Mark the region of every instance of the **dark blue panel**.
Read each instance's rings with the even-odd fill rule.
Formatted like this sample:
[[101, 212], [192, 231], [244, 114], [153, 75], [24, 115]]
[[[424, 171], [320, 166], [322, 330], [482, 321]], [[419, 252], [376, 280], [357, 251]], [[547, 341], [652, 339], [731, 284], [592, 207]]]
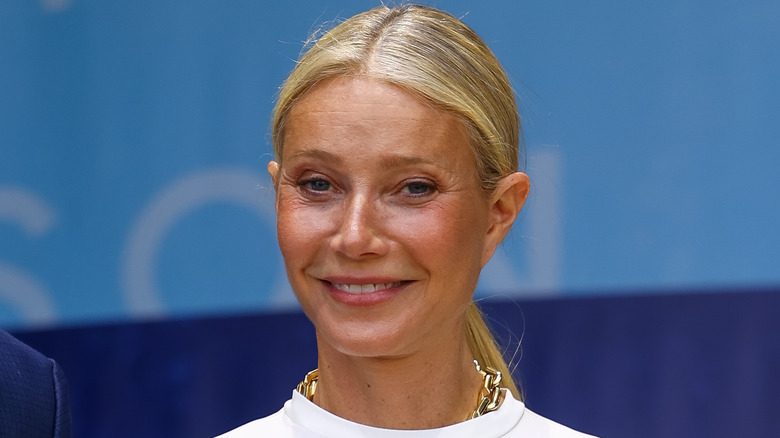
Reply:
[[494, 320], [520, 333], [524, 322], [526, 328], [522, 344], [522, 356], [516, 374], [522, 378], [529, 407], [572, 426], [604, 436], [625, 437], [773, 437], [780, 436], [780, 342], [780, 294], [750, 292], [742, 294], [677, 295], [525, 302], [517, 304], [492, 303], [485, 307]]
[[[536, 411], [575, 428], [606, 437], [780, 437], [780, 293], [740, 291], [736, 293], [643, 296], [485, 303], [484, 307], [503, 338], [508, 332], [523, 334], [522, 357], [516, 372], [525, 390], [528, 405]], [[18, 337], [59, 361], [71, 381], [75, 437], [207, 437], [278, 409], [304, 374], [316, 364], [313, 327], [301, 313], [113, 325], [18, 333]]]
[[277, 314], [215, 319], [188, 320], [84, 327], [15, 335], [58, 361], [67, 375], [71, 386], [75, 437], [187, 437], [210, 436], [235, 425], [272, 413], [289, 397], [292, 389], [305, 373], [316, 366], [316, 347], [311, 325], [302, 314]]

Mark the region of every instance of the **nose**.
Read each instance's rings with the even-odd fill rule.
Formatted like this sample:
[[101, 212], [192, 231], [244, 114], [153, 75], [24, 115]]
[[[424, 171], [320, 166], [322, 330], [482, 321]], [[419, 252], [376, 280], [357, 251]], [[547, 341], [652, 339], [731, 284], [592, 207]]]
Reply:
[[387, 240], [383, 237], [381, 232], [383, 220], [376, 207], [365, 195], [354, 195], [345, 206], [344, 211], [340, 219], [341, 221], [335, 234], [331, 240], [331, 247], [334, 251], [352, 259], [356, 259], [380, 256], [386, 253], [388, 248]]

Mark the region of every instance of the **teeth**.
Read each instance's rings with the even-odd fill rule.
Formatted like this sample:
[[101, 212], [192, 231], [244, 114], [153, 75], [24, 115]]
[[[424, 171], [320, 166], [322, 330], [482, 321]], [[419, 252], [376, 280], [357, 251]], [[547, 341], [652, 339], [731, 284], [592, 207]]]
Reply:
[[388, 289], [393, 287], [397, 287], [401, 285], [401, 280], [396, 282], [377, 284], [345, 284], [331, 283], [334, 288], [350, 293], [354, 294], [369, 293], [383, 290]]

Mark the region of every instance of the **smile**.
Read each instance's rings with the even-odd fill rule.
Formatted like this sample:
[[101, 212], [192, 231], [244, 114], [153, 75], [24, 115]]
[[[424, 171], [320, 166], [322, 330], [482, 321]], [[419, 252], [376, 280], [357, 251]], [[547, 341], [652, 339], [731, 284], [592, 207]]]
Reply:
[[397, 287], [401, 286], [402, 282], [400, 281], [395, 281], [397, 282], [373, 284], [348, 284], [330, 283], [334, 288], [352, 294], [362, 294], [375, 292]]

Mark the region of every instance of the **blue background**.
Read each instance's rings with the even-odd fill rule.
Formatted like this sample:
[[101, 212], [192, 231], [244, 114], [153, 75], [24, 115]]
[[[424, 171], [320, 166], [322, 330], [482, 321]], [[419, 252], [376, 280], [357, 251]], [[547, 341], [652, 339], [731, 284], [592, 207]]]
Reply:
[[[122, 1], [47, 0], [1, 3], [0, 12], [0, 325], [18, 327], [162, 316], [296, 308], [281, 270], [265, 165], [270, 158], [267, 124], [277, 88], [291, 68], [305, 38], [316, 26], [376, 5], [373, 1], [314, 2]], [[533, 194], [511, 237], [484, 275], [479, 295], [549, 296], [588, 295], [780, 284], [780, 215], [778, 166], [780, 47], [780, 4], [773, 1], [661, 1], [655, 2], [487, 1], [474, 4], [463, 1], [430, 2], [461, 17], [482, 35], [505, 65], [522, 101]]]
[[[321, 24], [376, 6], [377, 1], [152, 1], [42, 0], [0, 3], [0, 325], [60, 362], [71, 380], [77, 436], [208, 436], [276, 409], [315, 360], [310, 330], [287, 284], [275, 238], [272, 194], [264, 168], [271, 157], [267, 124], [278, 87], [292, 67], [306, 37]], [[427, 1], [462, 18], [488, 42], [508, 71], [521, 102], [533, 192], [509, 239], [485, 270], [477, 294], [502, 326], [525, 339], [518, 375], [527, 389], [530, 407], [565, 423], [604, 436], [777, 436], [780, 357], [780, 256], [779, 149], [780, 127], [780, 2], [767, 0], [547, 1]]]

